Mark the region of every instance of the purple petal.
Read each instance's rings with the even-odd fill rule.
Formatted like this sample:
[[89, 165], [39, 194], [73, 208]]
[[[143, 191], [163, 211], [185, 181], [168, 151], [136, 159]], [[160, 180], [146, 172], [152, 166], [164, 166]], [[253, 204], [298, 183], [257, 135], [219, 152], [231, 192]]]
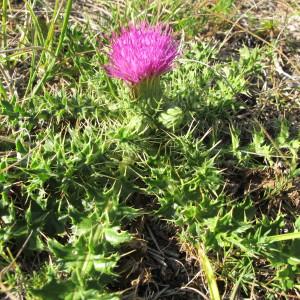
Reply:
[[136, 84], [147, 78], [160, 75], [170, 70], [174, 60], [178, 54], [178, 44], [173, 37], [171, 31], [168, 26], [164, 26], [160, 24], [152, 26], [144, 22], [137, 25], [138, 26], [130, 24], [128, 28], [122, 28], [119, 36], [114, 34], [111, 43], [111, 51], [109, 55], [110, 61], [108, 65], [104, 67], [110, 76], [122, 79], [133, 84]]

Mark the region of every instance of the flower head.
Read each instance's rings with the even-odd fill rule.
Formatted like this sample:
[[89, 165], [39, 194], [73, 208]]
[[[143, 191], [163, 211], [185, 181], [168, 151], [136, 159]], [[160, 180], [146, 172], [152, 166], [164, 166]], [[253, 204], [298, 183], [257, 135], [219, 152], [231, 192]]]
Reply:
[[171, 69], [174, 60], [178, 54], [178, 44], [172, 35], [172, 31], [167, 27], [160, 24], [153, 26], [144, 22], [138, 25], [131, 25], [127, 28], [123, 28], [119, 36], [113, 36], [111, 43], [111, 51], [109, 55], [110, 63], [105, 68], [110, 76], [122, 79], [134, 85], [136, 85], [146, 80], [158, 77]]

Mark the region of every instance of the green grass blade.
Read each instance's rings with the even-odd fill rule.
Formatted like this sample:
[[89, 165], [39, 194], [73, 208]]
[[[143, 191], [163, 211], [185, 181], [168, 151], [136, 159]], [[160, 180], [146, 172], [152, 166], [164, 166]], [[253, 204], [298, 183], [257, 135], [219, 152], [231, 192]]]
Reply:
[[51, 20], [47, 36], [45, 43], [45, 48], [48, 49], [50, 48], [52, 44], [54, 39], [55, 25], [57, 19], [59, 15], [60, 11], [59, 5], [60, 1], [58, 0], [56, 0], [53, 13], [53, 16]]
[[277, 235], [267, 237], [267, 241], [271, 243], [274, 242], [290, 240], [299, 239], [300, 237], [300, 232], [292, 232], [294, 233], [290, 233]]
[[237, 299], [237, 294], [240, 286], [240, 282], [241, 283], [246, 271], [246, 269], [244, 269], [244, 270], [240, 276], [238, 280], [234, 286], [230, 295], [230, 296], [229, 300], [233, 300]]
[[40, 45], [43, 45], [44, 41], [42, 30], [38, 19], [35, 13], [31, 4], [26, 0], [25, 1], [26, 7], [32, 19], [33, 24], [37, 33], [38, 41]]
[[52, 18], [50, 22], [49, 28], [46, 39], [44, 44], [44, 48], [40, 55], [40, 57], [38, 63], [35, 62], [35, 52], [33, 52], [32, 62], [31, 67], [30, 74], [30, 78], [28, 82], [26, 92], [25, 94], [28, 95], [29, 91], [32, 87], [33, 83], [35, 80], [37, 76], [40, 65], [44, 62], [47, 56], [48, 52], [50, 52], [54, 40], [55, 24], [60, 12], [61, 6], [59, 7], [60, 0], [56, 0], [55, 4]]
[[7, 98], [7, 94], [4, 87], [2, 82], [1, 81], [0, 79], [0, 94], [5, 98]]
[[40, 81], [38, 83], [34, 89], [32, 93], [32, 95], [35, 95], [39, 90], [45, 82], [49, 76], [53, 67], [54, 67], [56, 60], [58, 55], [61, 50], [63, 42], [64, 39], [66, 34], [67, 28], [68, 23], [72, 8], [73, 0], [68, 0], [66, 5], [66, 9], [65, 11], [63, 24], [59, 40], [58, 45], [55, 52], [55, 56], [50, 63], [44, 75]]
[[205, 274], [209, 290], [211, 300], [219, 300], [221, 299], [215, 277], [213, 268], [209, 260], [209, 259], [205, 253], [204, 249], [199, 247], [198, 252], [200, 260], [201, 265]]
[[66, 6], [66, 8], [64, 18], [63, 25], [59, 41], [55, 54], [56, 58], [57, 57], [61, 49], [66, 32], [68, 23], [69, 22], [69, 18], [71, 13], [73, 0], [68, 0]]
[[3, 0], [2, 7], [2, 47], [4, 50], [7, 46], [7, 26], [6, 28], [7, 22], [7, 14], [8, 0]]

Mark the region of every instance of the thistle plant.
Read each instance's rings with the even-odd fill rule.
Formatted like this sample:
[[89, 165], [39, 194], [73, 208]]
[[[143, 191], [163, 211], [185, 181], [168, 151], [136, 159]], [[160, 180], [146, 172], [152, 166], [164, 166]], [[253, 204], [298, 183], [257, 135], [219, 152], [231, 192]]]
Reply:
[[119, 36], [114, 34], [111, 41], [111, 51], [109, 55], [110, 60], [109, 64], [104, 67], [110, 76], [121, 79], [128, 83], [131, 88], [133, 97], [136, 99], [142, 98], [147, 99], [159, 99], [162, 94], [160, 82], [160, 76], [168, 71], [172, 68], [173, 62], [179, 53], [178, 48], [178, 43], [174, 38], [172, 31], [169, 26], [159, 24], [152, 26], [145, 22], [135, 25], [129, 25], [128, 28], [122, 28]]

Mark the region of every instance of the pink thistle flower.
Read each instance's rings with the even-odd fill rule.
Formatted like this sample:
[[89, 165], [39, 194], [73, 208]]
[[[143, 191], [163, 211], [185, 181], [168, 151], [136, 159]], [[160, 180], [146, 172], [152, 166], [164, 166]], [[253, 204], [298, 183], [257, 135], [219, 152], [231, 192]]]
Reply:
[[161, 24], [154, 26], [144, 22], [138, 25], [131, 25], [127, 28], [123, 28], [119, 36], [114, 35], [111, 41], [111, 51], [109, 55], [110, 63], [104, 67], [110, 76], [122, 79], [136, 86], [143, 82], [153, 82], [153, 79], [156, 83], [160, 75], [168, 71], [172, 68], [172, 64], [178, 53], [178, 43], [173, 37], [172, 32], [168, 26], [164, 26]]

